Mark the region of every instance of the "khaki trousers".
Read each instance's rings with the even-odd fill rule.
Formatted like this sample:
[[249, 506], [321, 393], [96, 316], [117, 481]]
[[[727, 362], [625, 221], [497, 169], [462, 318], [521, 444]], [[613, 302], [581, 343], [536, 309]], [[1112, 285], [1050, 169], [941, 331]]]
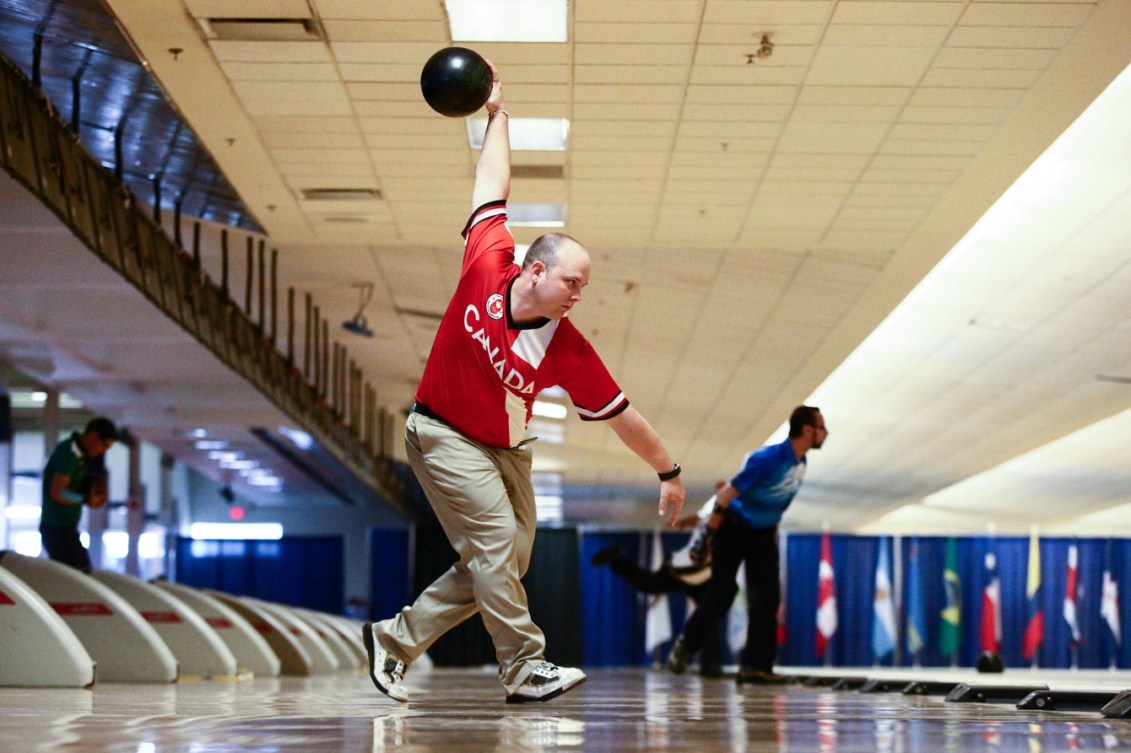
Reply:
[[472, 440], [441, 421], [411, 412], [405, 428], [406, 448], [411, 466], [460, 560], [395, 617], [376, 624], [376, 635], [380, 645], [408, 664], [427, 650], [439, 637], [478, 611], [494, 643], [500, 676], [507, 693], [513, 693], [525, 680], [537, 662], [544, 660], [545, 640], [542, 631], [531, 621], [526, 594], [520, 579], [528, 568], [536, 530], [536, 507], [530, 476], [532, 456], [528, 446], [502, 450]]

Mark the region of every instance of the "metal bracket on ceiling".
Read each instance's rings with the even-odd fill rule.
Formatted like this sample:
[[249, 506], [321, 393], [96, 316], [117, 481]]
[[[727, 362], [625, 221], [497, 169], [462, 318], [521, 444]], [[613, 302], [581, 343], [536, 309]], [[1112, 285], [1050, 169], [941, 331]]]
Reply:
[[42, 88], [41, 65], [43, 38], [47, 29], [50, 24], [60, 0], [52, 0], [40, 22], [33, 33], [32, 81], [37, 90]]

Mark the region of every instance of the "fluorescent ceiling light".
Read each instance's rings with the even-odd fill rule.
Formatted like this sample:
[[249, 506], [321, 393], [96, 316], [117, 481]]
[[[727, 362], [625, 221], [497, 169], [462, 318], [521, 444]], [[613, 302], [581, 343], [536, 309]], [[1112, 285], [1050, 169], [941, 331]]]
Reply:
[[228, 447], [228, 442], [223, 440], [199, 440], [194, 443], [195, 448], [199, 450], [207, 450], [214, 451], [223, 450]]
[[531, 474], [531, 483], [536, 495], [554, 495], [561, 496], [563, 488], [563, 477], [561, 473], [551, 472], [537, 472]]
[[314, 446], [314, 441], [311, 435], [307, 432], [283, 426], [279, 426], [278, 432], [291, 441], [295, 446], [303, 450], [309, 450]]
[[238, 451], [213, 450], [208, 452], [209, 459], [216, 460], [222, 462], [229, 462], [241, 459], [243, 456], [243, 452]]
[[[545, 118], [513, 118], [508, 122], [511, 151], [564, 151], [568, 140], [570, 125], [569, 119]], [[484, 118], [467, 118], [467, 125], [469, 143], [473, 149], [481, 149], [488, 120]]]
[[561, 404], [539, 400], [535, 400], [532, 410], [533, 415], [554, 419], [564, 419], [568, 416], [568, 411], [567, 407]]
[[129, 547], [129, 536], [127, 532], [123, 531], [105, 531], [102, 535], [102, 541], [106, 555], [114, 559], [123, 559], [128, 555]]
[[248, 459], [243, 460], [223, 460], [219, 463], [220, 467], [231, 470], [241, 470], [254, 468], [258, 466], [258, 461]]
[[283, 526], [279, 523], [193, 523], [190, 527], [190, 538], [200, 540], [213, 540], [217, 539], [238, 540], [274, 540], [281, 539], [283, 534]]
[[299, 42], [320, 41], [324, 38], [321, 29], [315, 19], [305, 18], [210, 18], [198, 20], [207, 38], [230, 41], [261, 42]]
[[558, 473], [534, 473], [530, 476], [535, 495], [537, 521], [543, 522], [560, 522], [562, 518], [563, 507], [562, 486], [562, 475]]
[[512, 203], [507, 206], [508, 224], [515, 227], [533, 227], [560, 228], [565, 226], [565, 204]]
[[562, 510], [563, 500], [561, 496], [557, 495], [535, 495], [537, 521], [541, 522], [562, 521]]
[[156, 531], [146, 531], [141, 534], [139, 538], [138, 549], [138, 554], [141, 559], [154, 559], [163, 557], [165, 555], [164, 534]]
[[568, 0], [445, 0], [452, 38], [457, 41], [550, 42], [562, 43], [568, 41]]
[[[48, 397], [48, 392], [42, 389], [20, 388], [12, 388], [9, 393], [12, 408], [17, 409], [21, 408], [38, 410], [42, 408]], [[58, 407], [63, 409], [82, 408], [82, 403], [72, 398], [65, 393], [57, 393]]]
[[41, 534], [37, 531], [17, 531], [12, 533], [10, 538], [11, 544], [11, 549], [22, 555], [30, 557], [39, 557], [42, 552], [42, 547]]

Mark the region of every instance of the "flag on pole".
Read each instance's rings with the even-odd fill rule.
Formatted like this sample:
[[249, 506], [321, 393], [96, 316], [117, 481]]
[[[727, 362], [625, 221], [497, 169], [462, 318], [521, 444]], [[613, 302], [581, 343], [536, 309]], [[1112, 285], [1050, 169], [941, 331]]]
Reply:
[[910, 656], [918, 658], [919, 653], [925, 645], [926, 633], [926, 626], [920, 570], [919, 545], [917, 540], [913, 540], [909, 548], [909, 557], [907, 573], [907, 600], [908, 608], [906, 632], [907, 636], [907, 646]]
[[1077, 618], [1077, 598], [1078, 548], [1074, 542], [1069, 548], [1067, 558], [1066, 589], [1063, 605], [1063, 616], [1070, 629], [1069, 643], [1071, 648], [1077, 647], [1080, 642], [1080, 631]]
[[735, 576], [738, 587], [738, 592], [727, 615], [726, 630], [726, 640], [733, 656], [738, 657], [745, 646], [748, 626], [747, 600], [746, 596], [747, 588], [745, 572], [745, 563], [741, 563]]
[[[645, 635], [645, 652], [650, 656], [659, 646], [672, 639], [672, 624], [669, 603], [667, 594], [652, 595], [646, 614]], [[651, 561], [651, 568], [653, 572], [663, 566], [664, 555], [662, 541], [662, 535], [658, 532], [654, 532], [652, 540]]]
[[1114, 662], [1121, 643], [1118, 583], [1115, 577], [1116, 570], [1114, 566], [1114, 542], [1110, 539], [1106, 542], [1101, 603], [1100, 612], [1105, 626], [1104, 635], [1104, 658]]
[[946, 602], [941, 612], [941, 620], [939, 642], [939, 649], [942, 657], [957, 661], [961, 638], [961, 608], [960, 603], [961, 585], [957, 570], [957, 542], [952, 536], [947, 540], [944, 573], [944, 583]]
[[816, 622], [816, 653], [818, 657], [824, 657], [828, 645], [837, 629], [837, 614], [835, 588], [835, 580], [831, 555], [831, 542], [829, 534], [825, 533], [822, 537], [821, 544], [821, 557], [818, 578], [818, 596]]
[[981, 651], [1000, 652], [1000, 647], [1002, 631], [1001, 596], [1001, 585], [996, 563], [996, 557], [994, 552], [990, 551], [985, 554], [985, 577], [982, 595], [981, 638]]
[[1037, 650], [1043, 640], [1044, 631], [1043, 624], [1043, 613], [1039, 605], [1040, 579], [1040, 560], [1039, 537], [1035, 525], [1031, 532], [1029, 549], [1027, 581], [1026, 591], [1028, 620], [1024, 635], [1022, 655], [1026, 661], [1036, 661]]
[[895, 646], [896, 626], [895, 610], [892, 594], [892, 581], [887, 539], [881, 537], [879, 541], [879, 551], [875, 574], [872, 641], [873, 659], [878, 661], [891, 654]]

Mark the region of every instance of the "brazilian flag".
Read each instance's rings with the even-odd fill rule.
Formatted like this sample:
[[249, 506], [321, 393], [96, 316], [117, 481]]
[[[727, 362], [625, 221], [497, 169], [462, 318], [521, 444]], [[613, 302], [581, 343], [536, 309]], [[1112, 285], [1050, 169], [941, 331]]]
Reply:
[[961, 586], [957, 570], [957, 549], [956, 540], [952, 537], [947, 539], [944, 574], [944, 583], [946, 603], [941, 612], [941, 620], [939, 642], [940, 655], [953, 662], [957, 660], [961, 641], [961, 611], [960, 604]]

